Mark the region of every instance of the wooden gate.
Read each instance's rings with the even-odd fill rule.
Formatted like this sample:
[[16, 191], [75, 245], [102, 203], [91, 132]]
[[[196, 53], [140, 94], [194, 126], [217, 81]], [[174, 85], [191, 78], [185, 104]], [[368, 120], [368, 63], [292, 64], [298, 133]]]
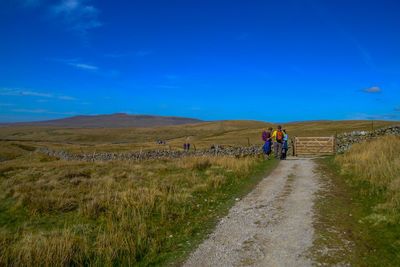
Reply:
[[295, 155], [315, 155], [330, 154], [335, 152], [335, 141], [334, 137], [296, 137], [295, 140]]

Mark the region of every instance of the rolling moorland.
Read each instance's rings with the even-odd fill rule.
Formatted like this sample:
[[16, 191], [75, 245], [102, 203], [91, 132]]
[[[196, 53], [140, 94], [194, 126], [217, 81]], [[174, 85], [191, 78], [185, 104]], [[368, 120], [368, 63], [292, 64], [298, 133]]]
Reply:
[[[171, 149], [182, 150], [184, 143], [191, 143], [193, 149], [208, 149], [212, 144], [226, 146], [237, 146], [258, 145], [262, 144], [261, 132], [269, 127], [274, 127], [278, 125], [259, 121], [239, 120], [229, 120], [227, 121], [203, 122], [199, 123], [159, 127], [131, 128], [89, 128], [67, 127], [6, 127], [0, 128], [0, 142], [4, 144], [2, 140], [12, 140], [16, 144], [34, 147], [46, 147], [56, 150], [63, 150], [74, 153], [113, 152], [125, 152], [145, 150]], [[297, 136], [334, 136], [341, 133], [357, 130], [361, 131], [375, 129], [386, 126], [395, 125], [393, 121], [312, 121], [282, 124], [290, 137]], [[8, 151], [4, 150], [0, 156], [6, 159], [12, 157], [17, 151]], [[160, 139], [166, 141], [166, 145], [158, 145], [156, 141]]]
[[[173, 126], [145, 128], [1, 127], [0, 138], [16, 141], [1, 141], [0, 157], [6, 161], [0, 162], [0, 265], [10, 266], [29, 265], [90, 265], [131, 264], [142, 266], [170, 264], [180, 264], [188, 254], [214, 227], [219, 218], [225, 215], [236, 200], [246, 194], [279, 163], [274, 160], [267, 162], [261, 158], [197, 157], [172, 160], [142, 161], [80, 162], [63, 162], [56, 158], [39, 153], [31, 153], [37, 147], [61, 149], [75, 153], [98, 151], [118, 152], [145, 149], [182, 149], [183, 143], [190, 142], [198, 148], [208, 148], [212, 143], [227, 146], [261, 144], [261, 131], [272, 124], [254, 121], [219, 121]], [[354, 212], [356, 218], [369, 216], [364, 229], [354, 229], [354, 220], [340, 225], [358, 233], [375, 225], [381, 227], [398, 222], [398, 179], [398, 138], [381, 141], [395, 145], [388, 147], [377, 145], [373, 147], [360, 145], [326, 163], [333, 166], [350, 181], [356, 181], [355, 186], [348, 189], [347, 184], [340, 187], [360, 193], [362, 197], [379, 194], [374, 203], [367, 202], [364, 212]], [[321, 121], [317, 122], [297, 122], [283, 125], [291, 136], [328, 136], [355, 130], [371, 130], [372, 121]], [[367, 237], [369, 248], [363, 247], [354, 255], [348, 256], [363, 265], [362, 257], [371, 249], [388, 248], [388, 244], [375, 248], [373, 230]], [[374, 121], [374, 128], [395, 124], [387, 121]], [[341, 198], [328, 200], [329, 207], [334, 207]], [[392, 228], [385, 233], [398, 243]], [[381, 249], [383, 254], [391, 259], [395, 258], [394, 254]], [[155, 144], [158, 139], [166, 139], [167, 145]], [[374, 156], [376, 151], [386, 154], [383, 158]], [[327, 211], [320, 207], [321, 216], [336, 209]], [[334, 222], [334, 214], [330, 213], [330, 217]], [[364, 186], [357, 188], [358, 182]], [[327, 261], [325, 256], [320, 262]], [[348, 199], [342, 200], [348, 204]]]
[[186, 124], [202, 122], [202, 120], [182, 117], [161, 116], [149, 115], [129, 115], [125, 113], [113, 113], [115, 114], [95, 115], [81, 115], [53, 120], [41, 121], [28, 122], [6, 123], [0, 123], [0, 127], [21, 126], [37, 126], [41, 127], [45, 126], [50, 127], [92, 127], [96, 128], [113, 127], [115, 128], [120, 127], [147, 127], [162, 126]]

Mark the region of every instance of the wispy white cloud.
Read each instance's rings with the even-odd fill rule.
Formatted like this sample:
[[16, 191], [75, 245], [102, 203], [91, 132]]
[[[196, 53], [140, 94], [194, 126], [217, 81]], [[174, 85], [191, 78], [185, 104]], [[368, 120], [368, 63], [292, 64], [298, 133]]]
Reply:
[[97, 70], [98, 68], [97, 66], [81, 63], [75, 63], [71, 62], [67, 64], [70, 65], [80, 69], [91, 70]]
[[[53, 98], [57, 98], [63, 100], [75, 100], [77, 99], [69, 96], [56, 96], [52, 94], [25, 90], [17, 88], [0, 88], [0, 95], [17, 96], [29, 96], [38, 97]], [[47, 100], [39, 99], [41, 100], [37, 100], [37, 102], [47, 102]]]
[[19, 2], [23, 5], [21, 6], [28, 7], [35, 7], [40, 5], [45, 1], [41, 0], [19, 0]]
[[58, 99], [67, 100], [75, 100], [77, 99], [72, 97], [66, 96], [59, 96]]
[[19, 89], [11, 88], [0, 88], [0, 95], [19, 96], [32, 96], [45, 97], [49, 98], [53, 97], [53, 95], [45, 93], [36, 92], [32, 91], [27, 91]]
[[54, 96], [50, 94], [36, 92], [28, 91], [21, 91], [20, 94], [22, 95], [31, 96], [46, 97], [50, 98]]
[[397, 118], [398, 116], [398, 115], [393, 113], [389, 114], [374, 114], [358, 113], [354, 113], [349, 116], [349, 119], [356, 120], [393, 120]]
[[78, 113], [74, 112], [55, 112], [42, 109], [14, 109], [11, 111], [15, 112], [28, 113], [44, 113], [49, 114], [66, 115], [74, 115]]
[[332, 16], [332, 12], [325, 8], [322, 1], [312, 1], [308, 1], [308, 5], [312, 8], [320, 18], [320, 19], [331, 27], [335, 29], [344, 37], [349, 40], [351, 45], [355, 47], [359, 54], [361, 59], [371, 70], [376, 71], [378, 70], [370, 53], [357, 39], [351, 32], [349, 32], [347, 28], [342, 24], [340, 22], [336, 17]]
[[81, 59], [79, 58], [64, 59], [60, 58], [48, 58], [47, 60], [53, 61], [61, 63], [80, 69], [94, 71], [99, 70], [99, 67], [92, 64], [87, 63], [83, 63]]
[[373, 87], [362, 89], [363, 92], [372, 93], [381, 93], [381, 89], [378, 87], [377, 86], [373, 86]]
[[103, 25], [98, 18], [100, 10], [95, 7], [91, 5], [87, 5], [88, 0], [64, 0], [53, 6], [52, 5], [51, 12], [55, 17], [61, 17], [64, 21], [64, 22], [70, 30], [75, 31], [85, 36], [89, 30], [99, 27]]
[[350, 34], [350, 38], [353, 42], [355, 46], [359, 52], [361, 58], [366, 65], [371, 69], [376, 71], [377, 69], [372, 57], [368, 50], [363, 46], [351, 35]]
[[49, 14], [51, 18], [63, 21], [66, 26], [68, 30], [75, 32], [81, 35], [87, 42], [87, 34], [89, 30], [100, 27], [104, 24], [99, 20], [100, 10], [94, 6], [89, 4], [87, 4], [93, 0], [53, 0], [53, 5], [48, 5], [47, 2], [52, 2], [48, 0], [15, 0], [23, 7], [29, 8], [38, 7], [42, 8], [47, 9]]
[[57, 112], [47, 111], [46, 113], [50, 114], [65, 115], [75, 115], [78, 113], [74, 112]]
[[60, 62], [69, 66], [71, 66], [77, 69], [90, 72], [94, 74], [106, 77], [116, 77], [120, 75], [120, 71], [116, 70], [105, 70], [95, 65], [81, 62], [80, 59], [51, 59], [57, 62]]
[[367, 119], [374, 120], [388, 120], [396, 118], [398, 116], [395, 114], [384, 114], [382, 115], [377, 115], [367, 116]]
[[16, 112], [31, 113], [45, 113], [46, 111], [47, 110], [39, 109], [32, 110], [22, 109], [13, 109], [12, 111]]

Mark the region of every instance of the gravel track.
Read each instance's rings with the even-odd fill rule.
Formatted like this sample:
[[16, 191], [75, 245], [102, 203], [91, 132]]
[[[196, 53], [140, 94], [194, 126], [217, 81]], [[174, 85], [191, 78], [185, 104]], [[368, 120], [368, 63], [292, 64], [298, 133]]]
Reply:
[[262, 180], [256, 188], [244, 198], [236, 203], [227, 216], [220, 221], [215, 230], [189, 257], [183, 266], [311, 266], [312, 262], [305, 256], [306, 252], [312, 245], [314, 230], [312, 225], [314, 193], [320, 188], [318, 177], [314, 172], [315, 164], [311, 158], [292, 158], [285, 161], [280, 162], [279, 166], [268, 176]]

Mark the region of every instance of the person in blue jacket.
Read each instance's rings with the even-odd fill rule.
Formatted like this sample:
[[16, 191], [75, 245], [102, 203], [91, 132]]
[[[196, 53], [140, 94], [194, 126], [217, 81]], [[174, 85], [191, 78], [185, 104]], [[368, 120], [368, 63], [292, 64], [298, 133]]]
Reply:
[[286, 159], [288, 148], [288, 136], [285, 129], [282, 131], [284, 132], [284, 136], [283, 140], [284, 142], [283, 147], [284, 153], [283, 151], [281, 159]]
[[262, 139], [265, 143], [264, 142], [263, 150], [266, 155], [266, 159], [268, 160], [270, 159], [269, 156], [271, 152], [271, 148], [272, 144], [271, 135], [273, 129], [270, 127], [267, 131], [263, 131], [262, 135]]

